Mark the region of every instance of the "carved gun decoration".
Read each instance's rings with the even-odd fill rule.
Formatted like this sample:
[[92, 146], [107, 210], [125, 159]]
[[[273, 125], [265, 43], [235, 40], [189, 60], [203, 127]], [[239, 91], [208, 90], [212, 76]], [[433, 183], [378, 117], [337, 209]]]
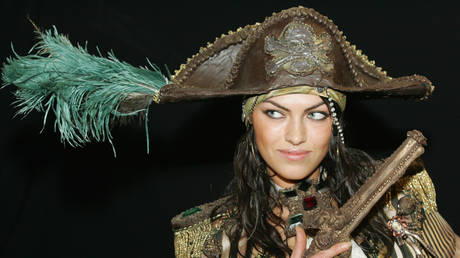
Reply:
[[[417, 130], [407, 132], [407, 138], [390, 157], [386, 159], [366, 181], [355, 194], [340, 208], [334, 207], [331, 203], [331, 196], [318, 190], [306, 183], [300, 184], [297, 189], [286, 190], [281, 197], [281, 201], [289, 210], [290, 217], [287, 222], [286, 231], [287, 238], [295, 235], [295, 226], [300, 225], [308, 232], [314, 231], [316, 232], [311, 243], [304, 256], [309, 257], [318, 252], [329, 248], [336, 243], [350, 241], [350, 235], [370, 211], [371, 209], [386, 192], [405, 172], [408, 166], [418, 157], [424, 152], [424, 146], [426, 146], [426, 138]], [[346, 252], [340, 256], [350, 257], [351, 248]]]

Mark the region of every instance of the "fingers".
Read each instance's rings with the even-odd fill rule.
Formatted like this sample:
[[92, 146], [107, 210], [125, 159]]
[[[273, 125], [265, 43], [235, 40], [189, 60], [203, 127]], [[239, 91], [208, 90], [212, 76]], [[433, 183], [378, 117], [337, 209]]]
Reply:
[[340, 242], [342, 243], [338, 243], [329, 248], [329, 249], [321, 251], [315, 254], [312, 258], [331, 258], [340, 254], [344, 252], [350, 248], [351, 247], [351, 243], [349, 242]]
[[[304, 254], [306, 250], [307, 238], [306, 234], [303, 228], [299, 226], [296, 226], [295, 247], [294, 245], [293, 251], [290, 258], [301, 258]], [[334, 245], [328, 249], [318, 252], [310, 258], [332, 258], [348, 250], [351, 246], [351, 242], [342, 242]]]
[[296, 238], [295, 245], [293, 251], [291, 255], [291, 258], [301, 258], [306, 250], [306, 245], [307, 241], [306, 236], [304, 229], [299, 226], [296, 226]]

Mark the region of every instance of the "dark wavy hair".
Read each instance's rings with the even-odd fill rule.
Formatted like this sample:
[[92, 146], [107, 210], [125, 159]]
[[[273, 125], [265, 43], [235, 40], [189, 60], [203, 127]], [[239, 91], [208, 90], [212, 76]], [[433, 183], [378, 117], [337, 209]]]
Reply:
[[[258, 151], [255, 139], [253, 126], [249, 125], [238, 143], [234, 157], [234, 177], [227, 189], [228, 200], [225, 206], [236, 207], [232, 216], [233, 223], [228, 224], [224, 229], [231, 243], [230, 256], [235, 257], [239, 254], [249, 258], [254, 247], [266, 255], [284, 258], [286, 253], [291, 253], [291, 251], [276, 229], [274, 225], [283, 227], [284, 221], [273, 212], [275, 207], [281, 208], [281, 202], [273, 195], [276, 191], [269, 175], [265, 172], [266, 164]], [[344, 204], [359, 188], [375, 170], [376, 162], [367, 154], [360, 150], [346, 147], [341, 141], [337, 128], [334, 126], [329, 146], [329, 150], [321, 165], [328, 172], [325, 181], [339, 205]], [[367, 234], [376, 234], [387, 245], [391, 245], [389, 234], [386, 230], [384, 217], [381, 211], [376, 210], [371, 212], [367, 219], [363, 221], [357, 231]], [[246, 254], [241, 254], [238, 248], [238, 243], [243, 235], [247, 237]], [[341, 110], [336, 110], [341, 125], [343, 125]], [[322, 98], [325, 103], [330, 108], [329, 102], [326, 98]], [[366, 251], [368, 245], [364, 244], [362, 248]]]

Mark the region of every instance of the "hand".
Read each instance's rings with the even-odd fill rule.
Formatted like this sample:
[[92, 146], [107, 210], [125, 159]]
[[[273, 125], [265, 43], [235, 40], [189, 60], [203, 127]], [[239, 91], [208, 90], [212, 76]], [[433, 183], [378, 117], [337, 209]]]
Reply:
[[[296, 229], [296, 240], [295, 245], [293, 251], [291, 255], [291, 258], [301, 258], [306, 250], [306, 246], [307, 240], [305, 232], [301, 227], [297, 226]], [[312, 256], [311, 258], [331, 258], [340, 254], [341, 253], [345, 252], [347, 250], [351, 247], [351, 243], [349, 242], [341, 242], [343, 243], [338, 243], [329, 248], [329, 249], [321, 251]]]

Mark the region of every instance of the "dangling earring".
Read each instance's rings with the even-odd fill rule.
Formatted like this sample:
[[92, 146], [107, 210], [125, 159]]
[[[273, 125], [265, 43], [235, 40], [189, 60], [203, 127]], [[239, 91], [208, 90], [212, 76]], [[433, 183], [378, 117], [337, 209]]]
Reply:
[[320, 179], [321, 181], [325, 181], [327, 178], [327, 171], [321, 164], [320, 169]]
[[258, 158], [257, 157], [255, 151], [254, 145], [252, 141], [250, 141], [251, 154], [252, 154], [254, 159]]
[[[342, 143], [343, 145], [344, 143], [344, 136], [342, 127], [337, 116], [337, 114], [335, 111], [336, 109], [333, 101], [327, 88], [326, 89], [326, 95], [327, 93], [330, 109], [330, 110], [332, 113], [333, 123], [337, 128], [338, 134]], [[338, 153], [338, 148], [337, 150], [337, 155]]]
[[256, 155], [254, 144], [255, 138], [254, 134], [254, 130], [252, 126], [246, 129], [249, 130], [248, 134], [248, 138], [247, 136], [246, 140], [249, 145], [251, 153], [252, 154], [254, 159], [256, 160], [257, 156]]

